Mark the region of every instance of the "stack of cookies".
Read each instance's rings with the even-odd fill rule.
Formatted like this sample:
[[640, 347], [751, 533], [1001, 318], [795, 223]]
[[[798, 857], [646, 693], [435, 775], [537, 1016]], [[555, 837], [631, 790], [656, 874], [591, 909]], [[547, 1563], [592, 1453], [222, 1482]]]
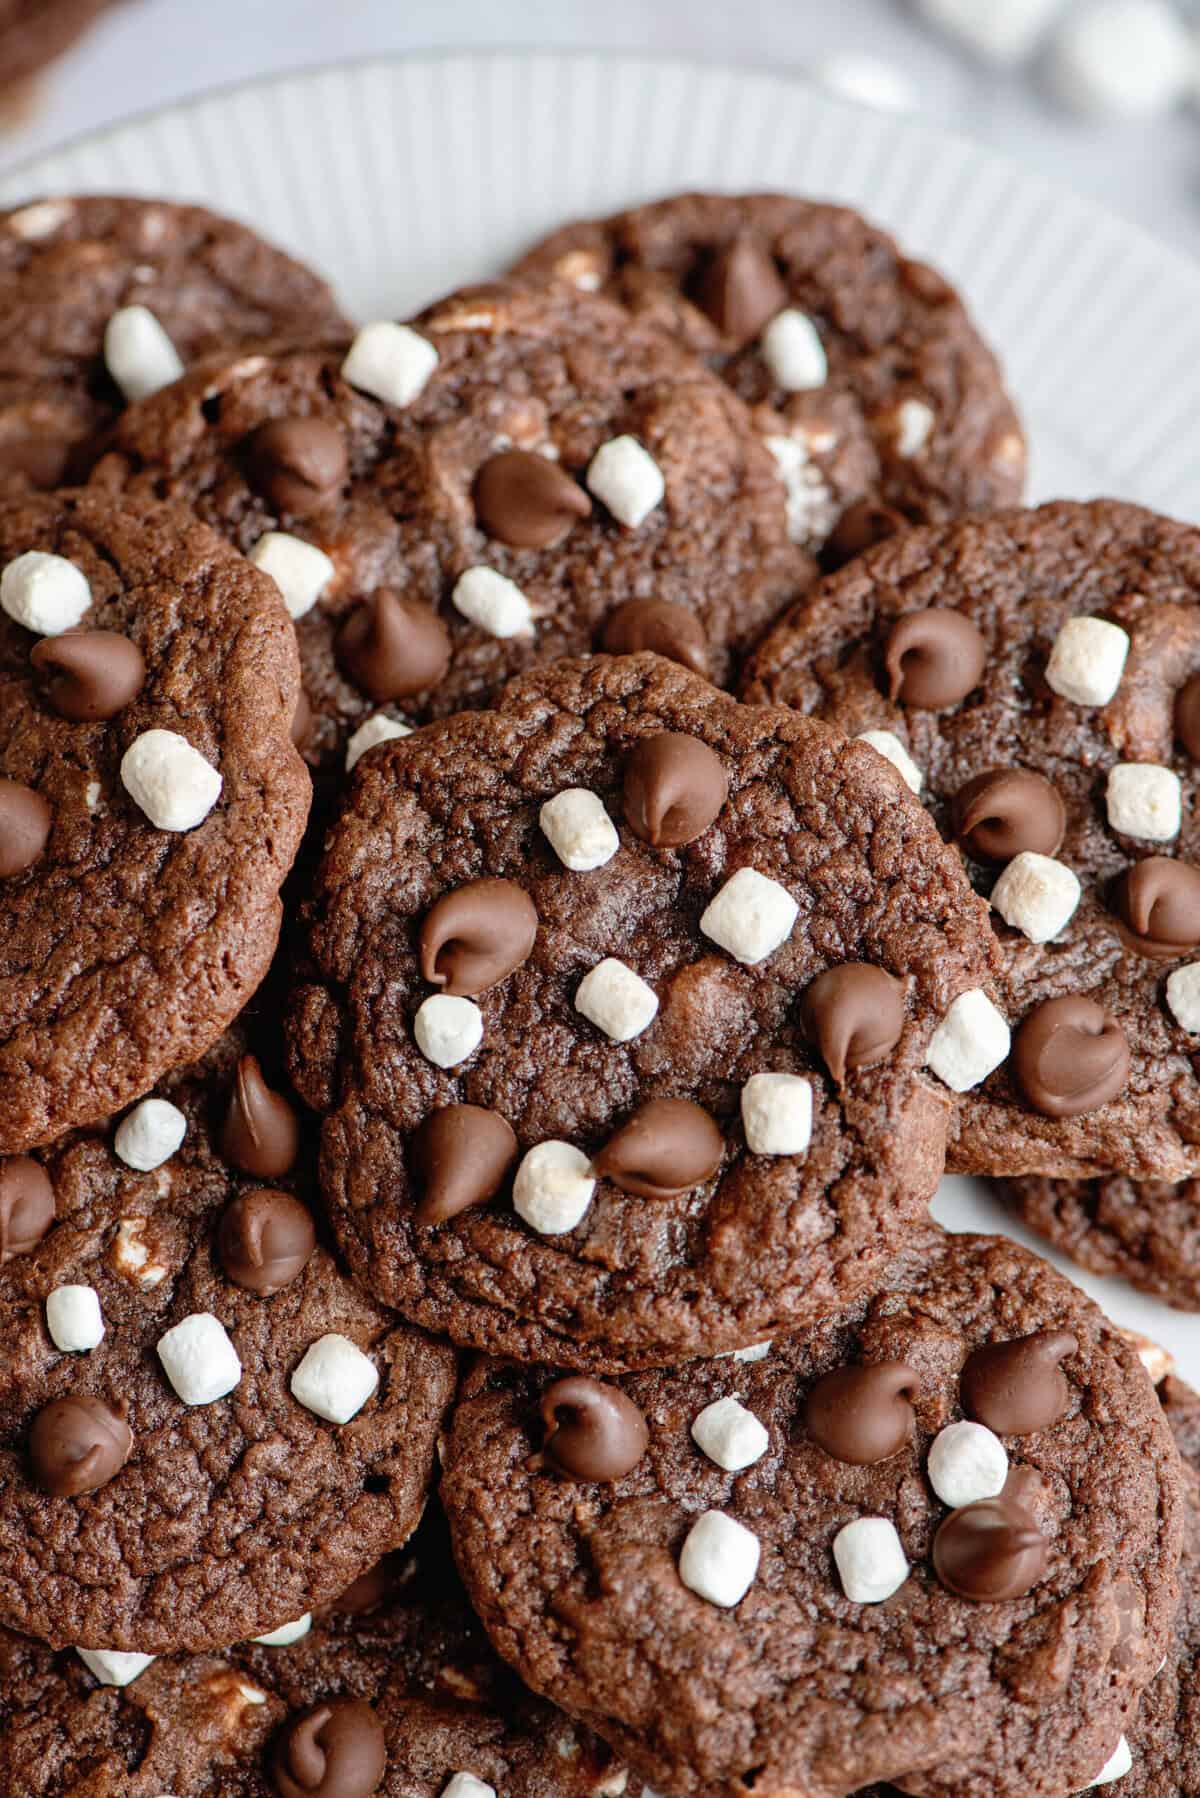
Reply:
[[45, 1798], [649, 1798], [1055, 1798], [1109, 1782], [1140, 1798], [1200, 1794], [1200, 1400], [1051, 1266], [1007, 1238], [944, 1234], [927, 1210], [945, 1168], [1002, 1179], [1021, 1213], [1083, 1261], [1200, 1308], [1200, 533], [1116, 500], [1020, 509], [1025, 447], [996, 362], [947, 282], [850, 211], [785, 196], [684, 196], [557, 232], [503, 279], [450, 294], [407, 322], [347, 323], [325, 283], [238, 224], [170, 202], [43, 197], [0, 219], [0, 1407], [0, 1793]]

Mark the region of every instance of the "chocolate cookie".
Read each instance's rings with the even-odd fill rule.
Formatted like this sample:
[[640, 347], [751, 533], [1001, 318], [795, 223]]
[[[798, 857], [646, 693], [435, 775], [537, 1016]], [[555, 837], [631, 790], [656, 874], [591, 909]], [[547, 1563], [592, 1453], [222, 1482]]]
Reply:
[[435, 1435], [454, 1388], [453, 1352], [400, 1325], [354, 1289], [318, 1236], [312, 1206], [312, 1158], [301, 1139], [295, 1110], [230, 1032], [201, 1067], [171, 1077], [109, 1130], [79, 1133], [38, 1154], [0, 1162], [0, 1621], [57, 1645], [147, 1652], [218, 1647], [276, 1626], [336, 1593], [415, 1528], [428, 1493]]
[[1053, 1245], [1093, 1272], [1125, 1278], [1134, 1286], [1184, 1310], [1200, 1311], [1200, 1180], [1168, 1181], [1137, 1181], [1121, 1174], [1086, 1180], [1063, 1181], [1032, 1176], [1003, 1183], [1005, 1193], [1019, 1216]]
[[34, 76], [65, 52], [82, 37], [101, 14], [113, 6], [115, 0], [0, 0], [0, 87], [9, 88]]
[[931, 1233], [897, 1260], [870, 1297], [753, 1360], [724, 1358], [602, 1382], [488, 1362], [468, 1375], [450, 1429], [442, 1487], [460, 1569], [495, 1645], [531, 1685], [595, 1725], [638, 1773], [679, 1798], [790, 1794], [837, 1798], [881, 1778], [926, 1798], [1058, 1797], [1085, 1784], [1110, 1752], [1169, 1645], [1182, 1526], [1179, 1460], [1154, 1392], [1132, 1350], [1072, 1284], [1010, 1240]]
[[309, 801], [309, 781], [288, 736], [299, 684], [294, 635], [272, 584], [182, 509], [126, 505], [96, 493], [10, 499], [0, 512], [0, 1153], [11, 1153], [112, 1113], [207, 1047], [248, 1000], [268, 966], [280, 929], [279, 889], [300, 841]]
[[957, 1051], [937, 1068], [963, 1097], [949, 1165], [964, 1172], [1072, 1177], [1111, 1172], [1174, 1181], [1200, 1170], [1200, 1089], [1194, 1064], [1200, 1011], [1200, 812], [1196, 804], [1200, 670], [1200, 532], [1129, 505], [1061, 503], [909, 535], [880, 547], [826, 583], [771, 634], [748, 671], [744, 697], [792, 705], [854, 735], [870, 732], [920, 789], [947, 838], [958, 841], [977, 889], [990, 896], [1002, 972], [993, 994], [1000, 1015], [963, 1019]]
[[387, 746], [363, 765], [326, 850], [312, 905], [311, 976], [298, 985], [290, 1019], [291, 1064], [303, 1097], [323, 1114], [322, 1188], [344, 1251], [368, 1290], [426, 1327], [495, 1352], [597, 1368], [652, 1364], [742, 1346], [783, 1325], [807, 1325], [863, 1288], [924, 1212], [941, 1170], [946, 1105], [921, 1071], [936, 1024], [959, 993], [988, 977], [989, 931], [955, 857], [877, 755], [781, 709], [745, 709], [678, 665], [649, 655], [564, 662], [513, 683], [498, 712], [466, 714]]
[[1024, 483], [1025, 447], [1018, 419], [1003, 389], [1001, 371], [951, 286], [935, 271], [904, 256], [891, 238], [849, 209], [780, 194], [729, 195], [685, 194], [557, 231], [517, 264], [518, 275], [604, 292], [705, 359], [753, 408], [787, 490], [794, 536], [836, 564], [909, 522], [936, 522], [1017, 502]]
[[304, 747], [314, 765], [340, 763], [352, 733], [379, 714], [384, 728], [489, 702], [508, 677], [533, 664], [597, 647], [663, 649], [721, 681], [811, 576], [811, 563], [788, 539], [783, 492], [744, 407], [684, 351], [603, 301], [497, 285], [456, 293], [406, 326], [373, 323], [346, 352], [299, 351], [207, 364], [171, 390], [127, 411], [94, 479], [132, 493], [179, 497], [279, 579], [298, 625], [309, 714]]
[[25, 476], [37, 486], [52, 487], [79, 470], [95, 442], [125, 404], [173, 381], [186, 365], [215, 350], [242, 351], [276, 336], [339, 337], [348, 329], [329, 289], [316, 275], [239, 223], [194, 206], [107, 196], [40, 198], [0, 215], [0, 470]]

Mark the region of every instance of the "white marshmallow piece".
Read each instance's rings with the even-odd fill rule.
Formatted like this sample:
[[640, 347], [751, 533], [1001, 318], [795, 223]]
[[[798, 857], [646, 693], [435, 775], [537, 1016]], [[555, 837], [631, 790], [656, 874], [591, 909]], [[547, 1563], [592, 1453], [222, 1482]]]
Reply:
[[811, 65], [810, 73], [819, 84], [842, 97], [877, 110], [903, 112], [916, 110], [917, 91], [900, 68], [864, 53], [849, 50], [832, 54]]
[[1194, 1033], [1200, 1033], [1200, 963], [1193, 963], [1170, 973], [1166, 983], [1166, 996], [1167, 1004], [1176, 1021], [1184, 1030]]
[[766, 1358], [774, 1345], [770, 1339], [746, 1347], [723, 1352], [718, 1358], [729, 1358], [744, 1364], [756, 1363]]
[[89, 583], [80, 569], [67, 558], [47, 552], [32, 550], [23, 553], [5, 566], [0, 577], [0, 607], [9, 617], [29, 630], [43, 636], [54, 636], [76, 627], [83, 619], [93, 603]]
[[177, 1152], [186, 1137], [187, 1123], [184, 1113], [170, 1101], [149, 1097], [136, 1105], [120, 1123], [114, 1137], [114, 1152], [125, 1165], [137, 1171], [148, 1172], [160, 1167]]
[[1167, 767], [1155, 764], [1119, 763], [1110, 770], [1106, 791], [1107, 816], [1110, 827], [1121, 834], [1152, 842], [1167, 842], [1178, 836], [1182, 825], [1182, 786], [1179, 776]]
[[1011, 1033], [1007, 1021], [981, 989], [971, 989], [955, 999], [931, 1038], [925, 1064], [953, 1091], [960, 1094], [978, 1085], [1007, 1058], [1011, 1047]]
[[1042, 944], [1059, 935], [1076, 911], [1082, 895], [1081, 884], [1076, 875], [1060, 861], [1033, 851], [1022, 851], [1007, 864], [993, 888], [990, 904], [1010, 926], [1020, 930], [1031, 942]]
[[787, 392], [816, 390], [824, 386], [828, 378], [827, 356], [816, 326], [808, 315], [794, 308], [785, 308], [770, 320], [760, 338], [761, 353], [776, 384]]
[[141, 1653], [76, 1648], [75, 1652], [95, 1678], [103, 1685], [117, 1687], [127, 1686], [137, 1679], [153, 1661], [157, 1657]]
[[590, 462], [585, 478], [587, 487], [620, 523], [631, 529], [637, 529], [663, 500], [665, 493], [665, 480], [661, 469], [649, 452], [632, 436], [626, 434], [610, 440], [598, 449]]
[[1122, 628], [1098, 617], [1078, 616], [1067, 621], [1059, 632], [1047, 662], [1045, 678], [1051, 689], [1065, 699], [1084, 706], [1103, 706], [1110, 702], [1120, 685], [1130, 645], [1130, 638]]
[[920, 12], [933, 25], [949, 33], [977, 57], [1002, 66], [1013, 66], [1031, 54], [1062, 7], [1064, 0], [918, 0]]
[[1000, 1495], [1008, 1476], [1008, 1456], [1001, 1441], [991, 1430], [976, 1422], [962, 1421], [944, 1427], [930, 1445], [927, 1462], [929, 1480], [938, 1498], [949, 1507], [957, 1508]]
[[884, 1602], [903, 1585], [910, 1571], [897, 1531], [890, 1520], [879, 1517], [864, 1517], [852, 1521], [839, 1530], [832, 1545], [834, 1558], [845, 1596], [853, 1602], [867, 1604]]
[[442, 1069], [450, 1069], [464, 1062], [481, 1044], [484, 1032], [483, 1016], [478, 1006], [469, 999], [439, 993], [429, 996], [419, 1008], [414, 1019], [414, 1035], [418, 1046], [427, 1059]]
[[173, 342], [155, 315], [143, 305], [132, 305], [120, 309], [109, 318], [104, 334], [104, 359], [109, 372], [127, 403], [139, 401], [170, 385], [184, 374], [184, 365]]
[[126, 751], [119, 766], [122, 783], [134, 801], [157, 828], [172, 832], [187, 832], [201, 824], [219, 800], [223, 778], [207, 759], [177, 732], [153, 728], [137, 737]]
[[818, 464], [814, 459], [808, 439], [801, 431], [793, 434], [764, 437], [763, 442], [772, 455], [785, 495], [785, 512], [788, 535], [791, 541], [820, 545], [826, 540], [836, 524], [840, 507]]
[[258, 540], [247, 558], [255, 567], [272, 578], [279, 589], [290, 617], [296, 621], [313, 609], [335, 572], [334, 563], [324, 551], [300, 538], [282, 531], [268, 531]]
[[585, 872], [592, 871], [610, 861], [620, 847], [617, 830], [598, 795], [585, 788], [567, 788], [544, 803], [539, 812], [539, 825], [564, 866], [573, 871]]
[[742, 1088], [741, 1114], [748, 1147], [752, 1153], [767, 1155], [794, 1155], [806, 1153], [811, 1143], [813, 1111], [812, 1085], [807, 1078], [791, 1074], [766, 1072], [753, 1075]]
[[285, 1624], [270, 1632], [252, 1639], [256, 1644], [275, 1647], [288, 1646], [304, 1637], [310, 1632], [312, 1625], [312, 1613], [306, 1613], [299, 1618]]
[[514, 582], [490, 567], [478, 566], [466, 571], [459, 577], [451, 593], [452, 603], [461, 615], [483, 632], [495, 638], [504, 639], [532, 635], [534, 628], [534, 615], [526, 595]]
[[1133, 1762], [1132, 1753], [1126, 1738], [1123, 1734], [1119, 1739], [1115, 1750], [1097, 1776], [1083, 1790], [1089, 1790], [1112, 1783], [1124, 1777], [1132, 1770]]
[[563, 1234], [575, 1228], [586, 1213], [594, 1195], [596, 1184], [588, 1157], [571, 1144], [551, 1139], [536, 1145], [523, 1156], [514, 1180], [513, 1193], [514, 1210], [532, 1229], [543, 1235]]
[[242, 1367], [234, 1346], [220, 1321], [210, 1313], [193, 1313], [167, 1331], [158, 1341], [157, 1352], [166, 1375], [178, 1397], [188, 1406], [206, 1405], [226, 1396], [236, 1388], [242, 1376]]
[[381, 712], [372, 715], [352, 734], [347, 744], [345, 763], [347, 773], [351, 772], [364, 754], [370, 749], [385, 741], [395, 740], [412, 734], [412, 727], [392, 719]]
[[679, 1561], [679, 1573], [683, 1584], [698, 1596], [722, 1608], [730, 1609], [738, 1604], [752, 1585], [759, 1567], [761, 1547], [758, 1537], [735, 1519], [720, 1511], [710, 1510], [701, 1515], [691, 1528], [684, 1542]]
[[1087, 116], [1112, 119], [1149, 119], [1163, 115], [1185, 97], [1195, 66], [1195, 47], [1177, 11], [1163, 0], [1107, 0], [1106, 4], [1090, 5], [1067, 21], [1054, 43], [1051, 70], [1054, 87], [1063, 102]]
[[441, 1794], [441, 1798], [497, 1798], [496, 1789], [469, 1772], [459, 1771], [454, 1773]]
[[373, 1395], [379, 1384], [379, 1373], [373, 1361], [345, 1336], [337, 1333], [327, 1333], [310, 1346], [293, 1373], [290, 1383], [291, 1393], [301, 1405], [327, 1421], [341, 1425], [351, 1420]]
[[363, 326], [358, 332], [342, 365], [341, 375], [351, 385], [390, 405], [401, 408], [409, 406], [421, 393], [439, 362], [438, 350], [428, 340], [407, 326], [389, 321], [377, 321]]
[[892, 765], [914, 794], [920, 794], [923, 784], [923, 774], [895, 733], [885, 730], [872, 730], [860, 734], [855, 740], [866, 743], [872, 747]]
[[728, 1396], [708, 1404], [694, 1419], [691, 1430], [694, 1441], [712, 1461], [726, 1471], [739, 1472], [756, 1463], [769, 1447], [769, 1434], [759, 1419], [735, 1397]]
[[623, 1043], [634, 1039], [647, 1029], [658, 1012], [659, 1000], [652, 987], [620, 960], [610, 957], [596, 964], [581, 981], [575, 996], [575, 1009], [614, 1041]]
[[789, 936], [799, 912], [798, 904], [781, 884], [751, 868], [742, 868], [726, 881], [701, 915], [700, 930], [744, 965], [754, 965], [773, 953]]
[[45, 1300], [45, 1312], [48, 1331], [57, 1348], [65, 1352], [88, 1352], [97, 1347], [103, 1339], [105, 1331], [99, 1297], [94, 1288], [85, 1284], [67, 1284], [54, 1289]]
[[927, 445], [932, 434], [936, 420], [934, 410], [926, 403], [913, 398], [908, 398], [901, 402], [896, 411], [894, 440], [896, 452], [900, 457], [910, 460], [916, 458]]

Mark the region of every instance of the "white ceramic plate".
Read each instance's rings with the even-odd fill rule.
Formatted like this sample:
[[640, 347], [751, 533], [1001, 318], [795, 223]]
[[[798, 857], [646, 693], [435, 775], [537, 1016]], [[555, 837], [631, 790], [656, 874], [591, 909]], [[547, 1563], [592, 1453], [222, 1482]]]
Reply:
[[[445, 289], [504, 267], [520, 248], [556, 223], [689, 186], [718, 189], [789, 188], [854, 203], [896, 233], [908, 249], [938, 264], [965, 292], [985, 332], [1001, 351], [1033, 442], [1032, 497], [1116, 495], [1200, 519], [1200, 269], [1101, 211], [985, 152], [909, 120], [864, 112], [788, 79], [659, 60], [561, 54], [386, 59], [247, 84], [92, 135], [0, 179], [0, 205], [45, 192], [112, 190], [196, 200], [243, 218], [331, 275], [348, 310], [360, 316], [402, 316]], [[1187, 1377], [1200, 1384], [1200, 1317], [1189, 1317], [1056, 1260], [1118, 1320], [1170, 1347]], [[981, 1183], [947, 1179], [936, 1203], [941, 1221], [956, 1229], [1005, 1229], [1038, 1248]]]

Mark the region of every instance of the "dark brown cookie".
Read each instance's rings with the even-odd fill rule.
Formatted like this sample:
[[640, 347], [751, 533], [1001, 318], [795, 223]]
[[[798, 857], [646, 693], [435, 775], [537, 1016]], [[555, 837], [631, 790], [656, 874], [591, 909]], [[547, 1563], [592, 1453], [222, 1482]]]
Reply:
[[746, 1363], [726, 1358], [621, 1377], [618, 1389], [644, 1417], [650, 1446], [629, 1472], [574, 1475], [548, 1456], [543, 1414], [554, 1372], [484, 1363], [467, 1378], [450, 1430], [442, 1485], [459, 1564], [489, 1634], [525, 1679], [595, 1725], [656, 1789], [715, 1798], [799, 1792], [835, 1798], [883, 1778], [925, 1798], [1055, 1797], [1084, 1785], [1110, 1752], [1169, 1645], [1182, 1523], [1180, 1463], [1152, 1388], [1133, 1352], [1082, 1294], [1054, 1270], [1004, 1238], [931, 1235], [896, 1262], [882, 1286], [844, 1313]]
[[1130, 505], [1067, 502], [914, 534], [882, 546], [827, 582], [772, 633], [748, 670], [745, 698], [791, 704], [852, 734], [882, 731], [885, 751], [910, 758], [942, 833], [959, 843], [978, 891], [990, 896], [1003, 971], [993, 996], [1014, 1034], [984, 1041], [972, 1021], [953, 1077], [964, 1092], [949, 1164], [961, 1172], [1082, 1176], [1110, 1172], [1175, 1181], [1200, 1168], [1200, 1090], [1195, 1069], [1200, 989], [1200, 826], [1195, 777], [1200, 743], [1188, 706], [1200, 667], [1200, 532]]
[[[169, 1078], [111, 1129], [75, 1134], [35, 1157], [0, 1162], [0, 1620], [57, 1645], [152, 1652], [218, 1647], [276, 1626], [330, 1597], [413, 1530], [428, 1494], [435, 1436], [454, 1387], [452, 1351], [400, 1325], [353, 1288], [314, 1229], [312, 1156], [297, 1140], [294, 1111], [231, 1031], [200, 1067]], [[53, 1217], [30, 1209], [40, 1188], [53, 1198]]]
[[[746, 1345], [779, 1326], [810, 1323], [861, 1289], [925, 1210], [941, 1166], [946, 1106], [921, 1071], [935, 1025], [958, 994], [988, 978], [989, 929], [955, 857], [879, 757], [781, 709], [745, 709], [676, 664], [645, 656], [564, 662], [514, 683], [497, 712], [464, 715], [389, 746], [364, 765], [326, 852], [312, 904], [311, 976], [300, 980], [289, 1019], [292, 1066], [303, 1096], [323, 1114], [323, 1190], [346, 1255], [371, 1292], [427, 1327], [493, 1351], [596, 1368], [649, 1364]], [[854, 962], [880, 969], [896, 1006], [890, 1029], [848, 1052], [842, 1034], [807, 1027], [799, 1001], [816, 977]], [[486, 976], [442, 986], [470, 952], [489, 964]], [[514, 884], [464, 921], [481, 879]], [[637, 832], [677, 839], [686, 818], [692, 841], [657, 848]], [[849, 1065], [842, 1082], [827, 1073], [830, 1058]], [[666, 738], [682, 753], [646, 758]], [[538, 920], [527, 955], [527, 900]]]
[[685, 194], [557, 231], [518, 263], [517, 274], [607, 293], [705, 359], [753, 407], [787, 488], [795, 536], [837, 563], [910, 522], [936, 522], [1017, 502], [1026, 466], [1023, 436], [996, 362], [950, 285], [933, 270], [904, 256], [891, 238], [851, 210], [782, 194]]
[[34, 76], [65, 52], [86, 33], [99, 16], [113, 6], [115, 0], [0, 0], [0, 87], [9, 88]]
[[1123, 1175], [1110, 1175], [1090, 1180], [1057, 1180], [1035, 1176], [1004, 1182], [1005, 1193], [1019, 1216], [1053, 1245], [1093, 1272], [1119, 1277], [1181, 1309], [1200, 1312], [1200, 1180], [1168, 1181], [1137, 1181]]

